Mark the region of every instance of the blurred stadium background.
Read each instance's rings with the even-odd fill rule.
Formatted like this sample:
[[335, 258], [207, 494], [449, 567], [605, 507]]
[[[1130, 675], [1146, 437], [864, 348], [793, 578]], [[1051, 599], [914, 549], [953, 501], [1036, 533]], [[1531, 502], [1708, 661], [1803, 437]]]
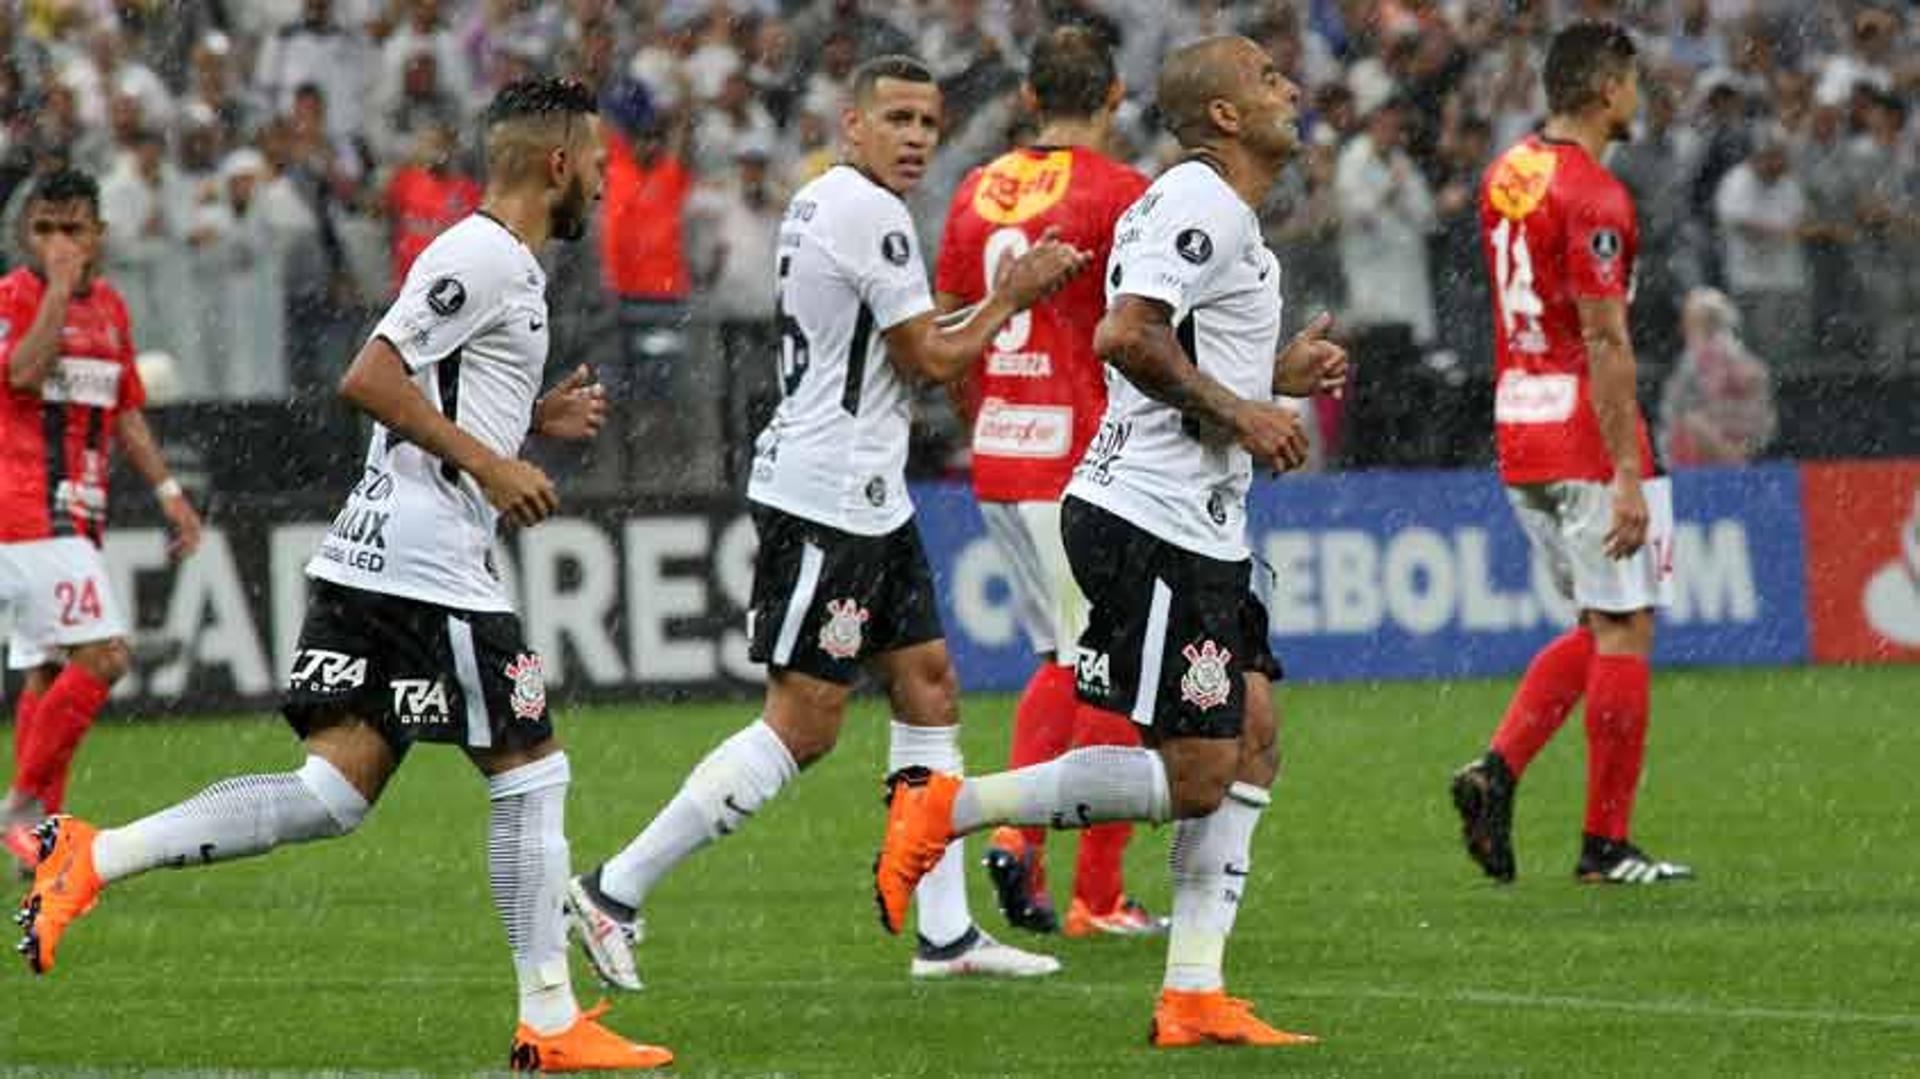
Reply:
[[[1111, 34], [1129, 91], [1116, 152], [1151, 172], [1171, 158], [1151, 102], [1159, 56], [1207, 32], [1242, 31], [1267, 46], [1312, 101], [1305, 150], [1261, 215], [1283, 268], [1289, 325], [1332, 309], [1362, 366], [1353, 394], [1313, 411], [1315, 472], [1255, 490], [1255, 549], [1280, 570], [1275, 644], [1300, 690], [1287, 813], [1260, 840], [1274, 896], [1233, 961], [1262, 971], [1248, 985], [1372, 1046], [1311, 1065], [1338, 1074], [1917, 1074], [1910, 1000], [1875, 975], [1905, 946], [1888, 913], [1913, 896], [1912, 871], [1866, 860], [1912, 846], [1913, 813], [1891, 776], [1920, 761], [1903, 716], [1913, 672], [1777, 671], [1777, 667], [1920, 660], [1920, 116], [1920, 7], [1905, 3], [1762, 0], [1315, 0], [1221, 3], [1191, 0], [0, 0], [0, 242], [11, 265], [23, 192], [37, 172], [70, 163], [100, 175], [111, 233], [106, 273], [129, 299], [161, 439], [212, 528], [201, 555], [173, 568], [148, 500], [122, 481], [106, 551], [136, 622], [137, 665], [108, 714], [151, 721], [107, 728], [81, 753], [75, 807], [120, 817], [286, 747], [271, 707], [305, 600], [300, 567], [359, 468], [363, 432], [330, 389], [420, 248], [478, 199], [475, 117], [495, 88], [526, 73], [567, 73], [596, 88], [615, 140], [605, 203], [589, 242], [552, 248], [553, 378], [588, 361], [615, 391], [613, 429], [587, 452], [532, 448], [563, 483], [561, 518], [506, 542], [532, 643], [546, 653], [556, 701], [663, 701], [561, 713], [568, 738], [610, 748], [576, 795], [576, 850], [601, 851], [628, 831], [740, 709], [676, 703], [755, 691], [740, 624], [754, 540], [738, 494], [752, 435], [773, 404], [771, 242], [787, 193], [832, 162], [838, 97], [855, 62], [910, 50], [932, 63], [947, 94], [946, 140], [912, 208], [933, 251], [947, 198], [967, 169], [1034, 131], [1013, 100], [1026, 47], [1045, 26], [1079, 20]], [[1633, 314], [1644, 405], [1677, 472], [1681, 597], [1660, 638], [1662, 666], [1753, 667], [1746, 675], [1665, 675], [1658, 686], [1651, 822], [1708, 875], [1697, 892], [1617, 905], [1551, 891], [1512, 901], [1514, 938], [1496, 932], [1451, 837], [1438, 780], [1485, 735], [1507, 675], [1565, 612], [1528, 564], [1490, 469], [1490, 309], [1472, 205], [1480, 170], [1545, 111], [1537, 80], [1547, 34], [1581, 14], [1632, 25], [1646, 57], [1642, 124], [1611, 162], [1637, 195], [1644, 242]], [[485, 905], [436, 899], [483, 886], [469, 834], [401, 826], [463, 780], [425, 760], [409, 805], [383, 809], [388, 829], [326, 854], [296, 852], [252, 868], [260, 904], [235, 912], [224, 881], [153, 883], [169, 897], [111, 932], [142, 958], [90, 977], [85, 999], [7, 977], [0, 995], [0, 1066], [65, 1067], [474, 1067], [492, 1055], [436, 1056], [502, 977], [436, 924], [393, 919], [380, 879], [480, 935]], [[664, 1041], [740, 1052], [691, 1074], [1140, 1074], [1150, 1059], [1120, 1053], [1144, 1024], [1092, 981], [1147, 979], [1158, 958], [1080, 949], [1081, 973], [1010, 1002], [985, 989], [895, 991], [894, 957], [870, 937], [858, 876], [879, 820], [863, 797], [818, 785], [836, 823], [795, 810], [709, 862], [666, 903], [697, 901], [717, 917], [664, 947]], [[965, 481], [965, 439], [936, 391], [916, 422], [916, 493], [965, 687], [1017, 689], [1030, 665]], [[98, 1022], [91, 1000], [127, 1016], [206, 975], [217, 1019], [171, 1004], [67, 1057], [33, 1038]], [[930, 1002], [959, 1016], [926, 1061], [892, 1060], [878, 1047]], [[1104, 1022], [1046, 1050], [1000, 1048], [1016, 1011], [1063, 1029], [1092, 1013]], [[970, 696], [975, 761], [1001, 760], [1006, 700]], [[1384, 771], [1348, 804], [1340, 771], [1375, 757]], [[1483, 1042], [1481, 1020], [1531, 1015], [1503, 1045]], [[780, 844], [830, 851], [836, 884]], [[688, 983], [738, 962], [706, 1000]], [[1618, 1049], [1588, 1037], [1597, 1023], [1630, 1032]], [[880, 767], [871, 742], [834, 770]], [[250, 975], [205, 973], [246, 953]], [[1360, 211], [1397, 174], [1385, 211]], [[378, 1036], [339, 1047], [356, 1022]]]

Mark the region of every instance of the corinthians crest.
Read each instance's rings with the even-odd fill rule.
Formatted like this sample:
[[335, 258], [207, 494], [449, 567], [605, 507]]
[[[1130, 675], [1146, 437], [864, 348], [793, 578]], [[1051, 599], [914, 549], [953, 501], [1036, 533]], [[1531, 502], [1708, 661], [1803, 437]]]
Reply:
[[536, 653], [521, 653], [505, 667], [504, 673], [513, 683], [510, 705], [515, 717], [527, 720], [537, 720], [546, 708], [546, 694], [543, 659]]
[[863, 640], [863, 625], [870, 617], [870, 612], [860, 607], [853, 598], [828, 601], [826, 607], [828, 618], [819, 632], [819, 648], [835, 659], [849, 660], [858, 656]]
[[1219, 647], [1213, 640], [1206, 640], [1198, 647], [1188, 643], [1181, 652], [1190, 665], [1180, 682], [1182, 698], [1205, 712], [1227, 702], [1231, 694], [1232, 680], [1227, 667], [1233, 653]]

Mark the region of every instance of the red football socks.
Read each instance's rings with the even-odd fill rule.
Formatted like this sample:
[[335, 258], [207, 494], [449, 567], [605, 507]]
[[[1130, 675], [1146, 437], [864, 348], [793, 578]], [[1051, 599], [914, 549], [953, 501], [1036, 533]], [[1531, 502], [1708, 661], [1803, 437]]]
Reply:
[[1597, 655], [1592, 662], [1587, 691], [1588, 787], [1585, 833], [1622, 842], [1628, 838], [1631, 814], [1643, 763], [1650, 702], [1650, 668], [1646, 658], [1628, 655]]
[[68, 663], [38, 703], [33, 716], [33, 733], [16, 771], [16, 788], [37, 797], [50, 815], [61, 809], [69, 771], [75, 752], [94, 719], [107, 700], [111, 687], [78, 663]]
[[1595, 642], [1591, 631], [1578, 625], [1539, 650], [1528, 667], [1489, 746], [1503, 758], [1516, 780], [1523, 774], [1530, 762], [1555, 734], [1583, 695], [1588, 691], [1590, 665], [1594, 657]]
[[[1016, 706], [1009, 769], [1019, 768], [1052, 760], [1065, 752], [1071, 743], [1078, 705], [1073, 668], [1044, 661], [1034, 672]], [[1030, 827], [1020, 829], [1028, 843], [1038, 850], [1044, 848], [1047, 830], [1043, 827]]]
[[[1096, 914], [1111, 913], [1123, 899], [1123, 855], [1133, 830], [1131, 822], [1118, 821], [1095, 825], [1082, 831], [1074, 880], [1074, 895]], [[1095, 745], [1139, 746], [1140, 739], [1137, 727], [1125, 716], [1081, 704], [1076, 713], [1071, 744], [1073, 748]]]
[[39, 693], [23, 688], [17, 697], [14, 716], [15, 724], [13, 735], [13, 764], [14, 788], [21, 793], [37, 798], [37, 793], [22, 786], [20, 782], [27, 769], [28, 756], [31, 750], [32, 729], [34, 716], [40, 699]]

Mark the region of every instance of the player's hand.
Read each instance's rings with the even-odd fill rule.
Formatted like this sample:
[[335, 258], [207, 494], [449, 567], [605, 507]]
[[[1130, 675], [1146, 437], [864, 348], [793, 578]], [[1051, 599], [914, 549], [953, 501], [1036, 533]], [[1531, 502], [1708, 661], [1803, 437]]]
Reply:
[[1643, 547], [1646, 541], [1649, 524], [1649, 514], [1640, 479], [1636, 476], [1621, 475], [1612, 481], [1612, 511], [1610, 525], [1603, 541], [1603, 551], [1610, 559], [1621, 560], [1631, 557]]
[[605, 389], [587, 365], [583, 364], [539, 399], [534, 411], [534, 431], [542, 436], [564, 440], [577, 441], [590, 439], [598, 433], [605, 422], [607, 403]]
[[1038, 242], [1026, 252], [1010, 262], [1003, 261], [996, 277], [995, 290], [1000, 292], [1019, 310], [1024, 310], [1050, 295], [1086, 267], [1091, 259], [1091, 254], [1059, 240], [1057, 227], [1049, 227]]
[[175, 494], [160, 500], [161, 510], [170, 527], [172, 533], [168, 547], [168, 555], [175, 561], [180, 561], [194, 554], [200, 546], [203, 527], [201, 518], [185, 494]]
[[1251, 454], [1257, 464], [1279, 471], [1290, 471], [1305, 464], [1310, 444], [1303, 424], [1298, 415], [1287, 409], [1265, 401], [1244, 401], [1233, 415], [1234, 433], [1239, 444]]
[[531, 527], [552, 514], [558, 507], [558, 497], [551, 480], [539, 467], [520, 459], [501, 457], [475, 477], [487, 499], [503, 516], [519, 527]]
[[1333, 324], [1333, 315], [1323, 311], [1290, 342], [1281, 358], [1280, 391], [1290, 396], [1343, 396], [1349, 377], [1349, 361], [1345, 348], [1327, 338]]
[[62, 297], [69, 297], [78, 288], [85, 273], [87, 255], [81, 244], [71, 237], [57, 233], [47, 238], [40, 250], [49, 290]]

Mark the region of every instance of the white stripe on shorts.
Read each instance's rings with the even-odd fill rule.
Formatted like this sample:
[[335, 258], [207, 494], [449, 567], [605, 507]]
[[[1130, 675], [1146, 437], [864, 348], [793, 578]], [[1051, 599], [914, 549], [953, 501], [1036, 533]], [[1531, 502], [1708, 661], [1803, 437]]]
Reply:
[[455, 671], [464, 698], [467, 724], [467, 745], [476, 748], [490, 748], [492, 744], [490, 717], [481, 682], [470, 623], [450, 616], [447, 624]]
[[824, 562], [824, 552], [812, 543], [804, 543], [799, 573], [782, 620], [772, 657], [772, 664], [783, 666], [789, 664], [807, 611], [811, 606]]
[[1162, 581], [1156, 578], [1153, 583], [1153, 590], [1143, 644], [1136, 699], [1130, 718], [1136, 725], [1149, 726], [1153, 725], [1157, 704], [1157, 696], [1164, 658], [1164, 650], [1172, 595], [1169, 587]]

